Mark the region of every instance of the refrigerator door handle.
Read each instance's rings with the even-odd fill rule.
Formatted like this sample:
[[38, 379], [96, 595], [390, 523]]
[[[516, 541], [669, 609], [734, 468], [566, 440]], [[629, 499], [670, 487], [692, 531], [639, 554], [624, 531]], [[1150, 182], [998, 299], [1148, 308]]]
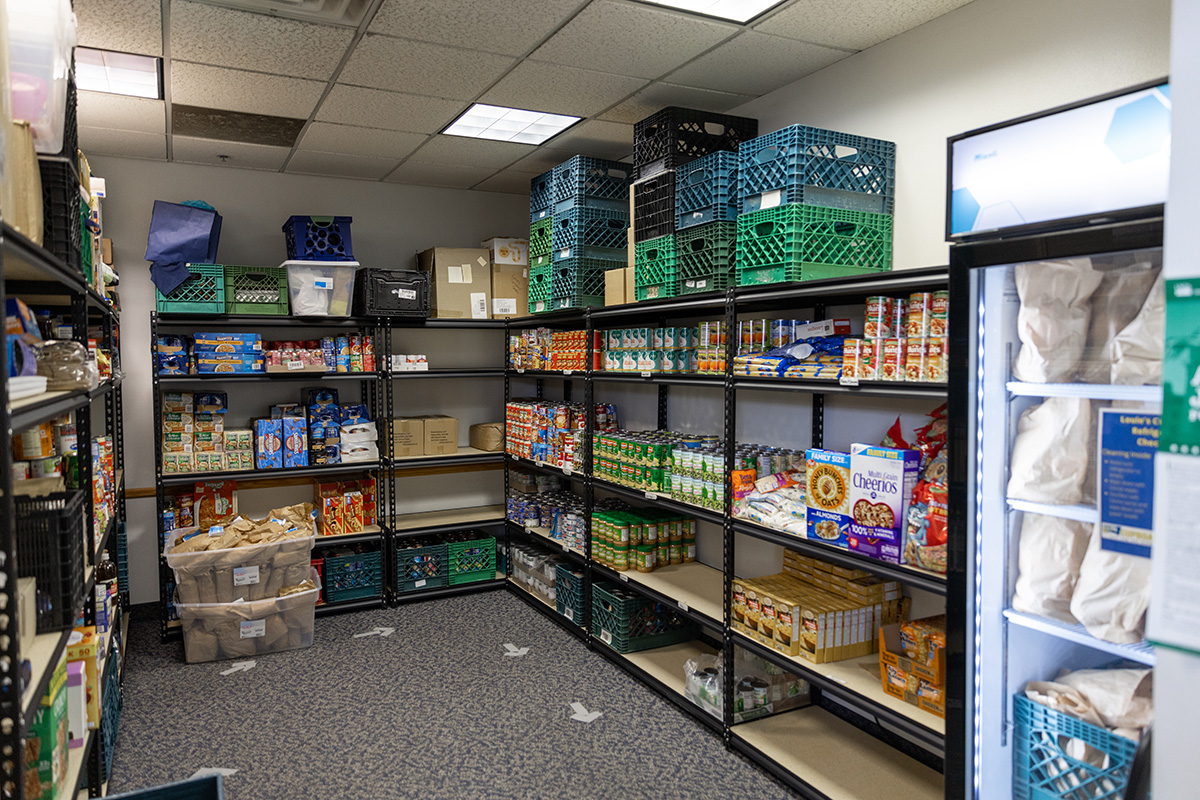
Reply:
[[1152, 728], [1151, 724], [1145, 728], [1142, 735], [1131, 766], [1123, 800], [1149, 800], [1151, 789]]

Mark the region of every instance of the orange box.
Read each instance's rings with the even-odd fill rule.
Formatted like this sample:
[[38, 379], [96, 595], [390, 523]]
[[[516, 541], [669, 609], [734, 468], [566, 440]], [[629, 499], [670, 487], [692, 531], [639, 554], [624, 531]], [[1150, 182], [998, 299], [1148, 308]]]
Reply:
[[372, 526], [377, 524], [377, 500], [375, 479], [371, 478], [358, 480], [358, 491], [361, 492], [363, 499], [363, 527]]
[[321, 528], [321, 534], [326, 536], [346, 534], [344, 515], [344, 497], [339, 494], [332, 496], [321, 496], [319, 506], [319, 520]]
[[343, 497], [343, 520], [345, 533], [356, 533], [363, 530], [363, 497], [360, 491], [347, 492]]

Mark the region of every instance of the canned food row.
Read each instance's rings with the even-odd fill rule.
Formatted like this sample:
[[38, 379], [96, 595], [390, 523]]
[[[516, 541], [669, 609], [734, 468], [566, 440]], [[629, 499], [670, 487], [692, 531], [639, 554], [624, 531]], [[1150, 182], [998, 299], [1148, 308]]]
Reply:
[[896, 298], [884, 296], [871, 296], [866, 299], [864, 337], [874, 339], [940, 337], [948, 336], [949, 291], [914, 293], [906, 298]]

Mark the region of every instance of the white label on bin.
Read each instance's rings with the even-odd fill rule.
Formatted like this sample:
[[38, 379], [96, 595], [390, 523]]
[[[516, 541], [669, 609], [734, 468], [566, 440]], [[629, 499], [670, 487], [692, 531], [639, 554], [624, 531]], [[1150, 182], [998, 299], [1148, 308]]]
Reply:
[[334, 287], [334, 281], [332, 278], [324, 277], [314, 277], [314, 288], [322, 290], [332, 290]]
[[767, 209], [780, 206], [782, 202], [782, 190], [774, 190], [774, 191], [763, 193], [761, 197], [760, 209]]
[[493, 315], [515, 315], [517, 312], [517, 304], [515, 298], [493, 298]]
[[839, 378], [840, 385], [845, 386], [859, 386], [859, 380], [857, 376], [846, 376], [844, 375]]
[[398, 288], [393, 290], [398, 298], [404, 300], [417, 300], [417, 291], [408, 289]]
[[233, 571], [233, 582], [235, 586], [241, 586], [258, 584], [260, 579], [258, 566], [249, 566], [247, 567], [236, 567]]
[[240, 638], [244, 639], [249, 638], [259, 638], [265, 636], [265, 629], [266, 621], [265, 620], [242, 621], [240, 624]]
[[689, 612], [689, 607], [687, 603], [683, 601], [679, 601], [678, 604], [680, 609], [685, 612]]
[[425, 579], [421, 579], [414, 582], [414, 588], [422, 588], [426, 585], [427, 581]]
[[573, 609], [570, 607], [564, 607], [563, 615], [570, 621], [574, 621], [573, 613]]
[[303, 361], [297, 360], [293, 360], [288, 362], [287, 367], [289, 371], [294, 371], [303, 370], [304, 366]]
[[470, 293], [470, 301], [472, 316], [475, 319], [488, 319], [488, 313], [486, 297], [486, 292]]
[[570, 248], [565, 248], [560, 251], [560, 259], [570, 258], [571, 253]]
[[611, 644], [612, 640], [612, 636], [610, 632], [602, 629], [601, 636], [602, 641], [607, 644]]
[[453, 284], [460, 284], [464, 283], [463, 276], [463, 266], [447, 266], [447, 282]]

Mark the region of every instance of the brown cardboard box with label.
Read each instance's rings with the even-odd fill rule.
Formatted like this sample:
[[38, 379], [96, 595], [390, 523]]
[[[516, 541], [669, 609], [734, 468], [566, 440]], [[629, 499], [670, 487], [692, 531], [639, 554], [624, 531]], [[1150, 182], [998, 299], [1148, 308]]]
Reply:
[[393, 450], [396, 457], [424, 456], [425, 418], [415, 417], [417, 418], [397, 418], [392, 421]]
[[625, 268], [605, 271], [605, 306], [623, 305], [633, 298], [626, 298], [625, 289]]
[[502, 319], [528, 315], [529, 280], [529, 266], [520, 266], [501, 263], [492, 263], [492, 319]]
[[491, 319], [492, 284], [490, 251], [482, 248], [458, 248], [438, 247], [421, 252], [417, 258], [418, 269], [430, 274], [432, 317], [437, 318], [470, 319]]
[[457, 453], [458, 449], [458, 422], [457, 418], [441, 415], [429, 415], [424, 417], [424, 455], [445, 455]]

